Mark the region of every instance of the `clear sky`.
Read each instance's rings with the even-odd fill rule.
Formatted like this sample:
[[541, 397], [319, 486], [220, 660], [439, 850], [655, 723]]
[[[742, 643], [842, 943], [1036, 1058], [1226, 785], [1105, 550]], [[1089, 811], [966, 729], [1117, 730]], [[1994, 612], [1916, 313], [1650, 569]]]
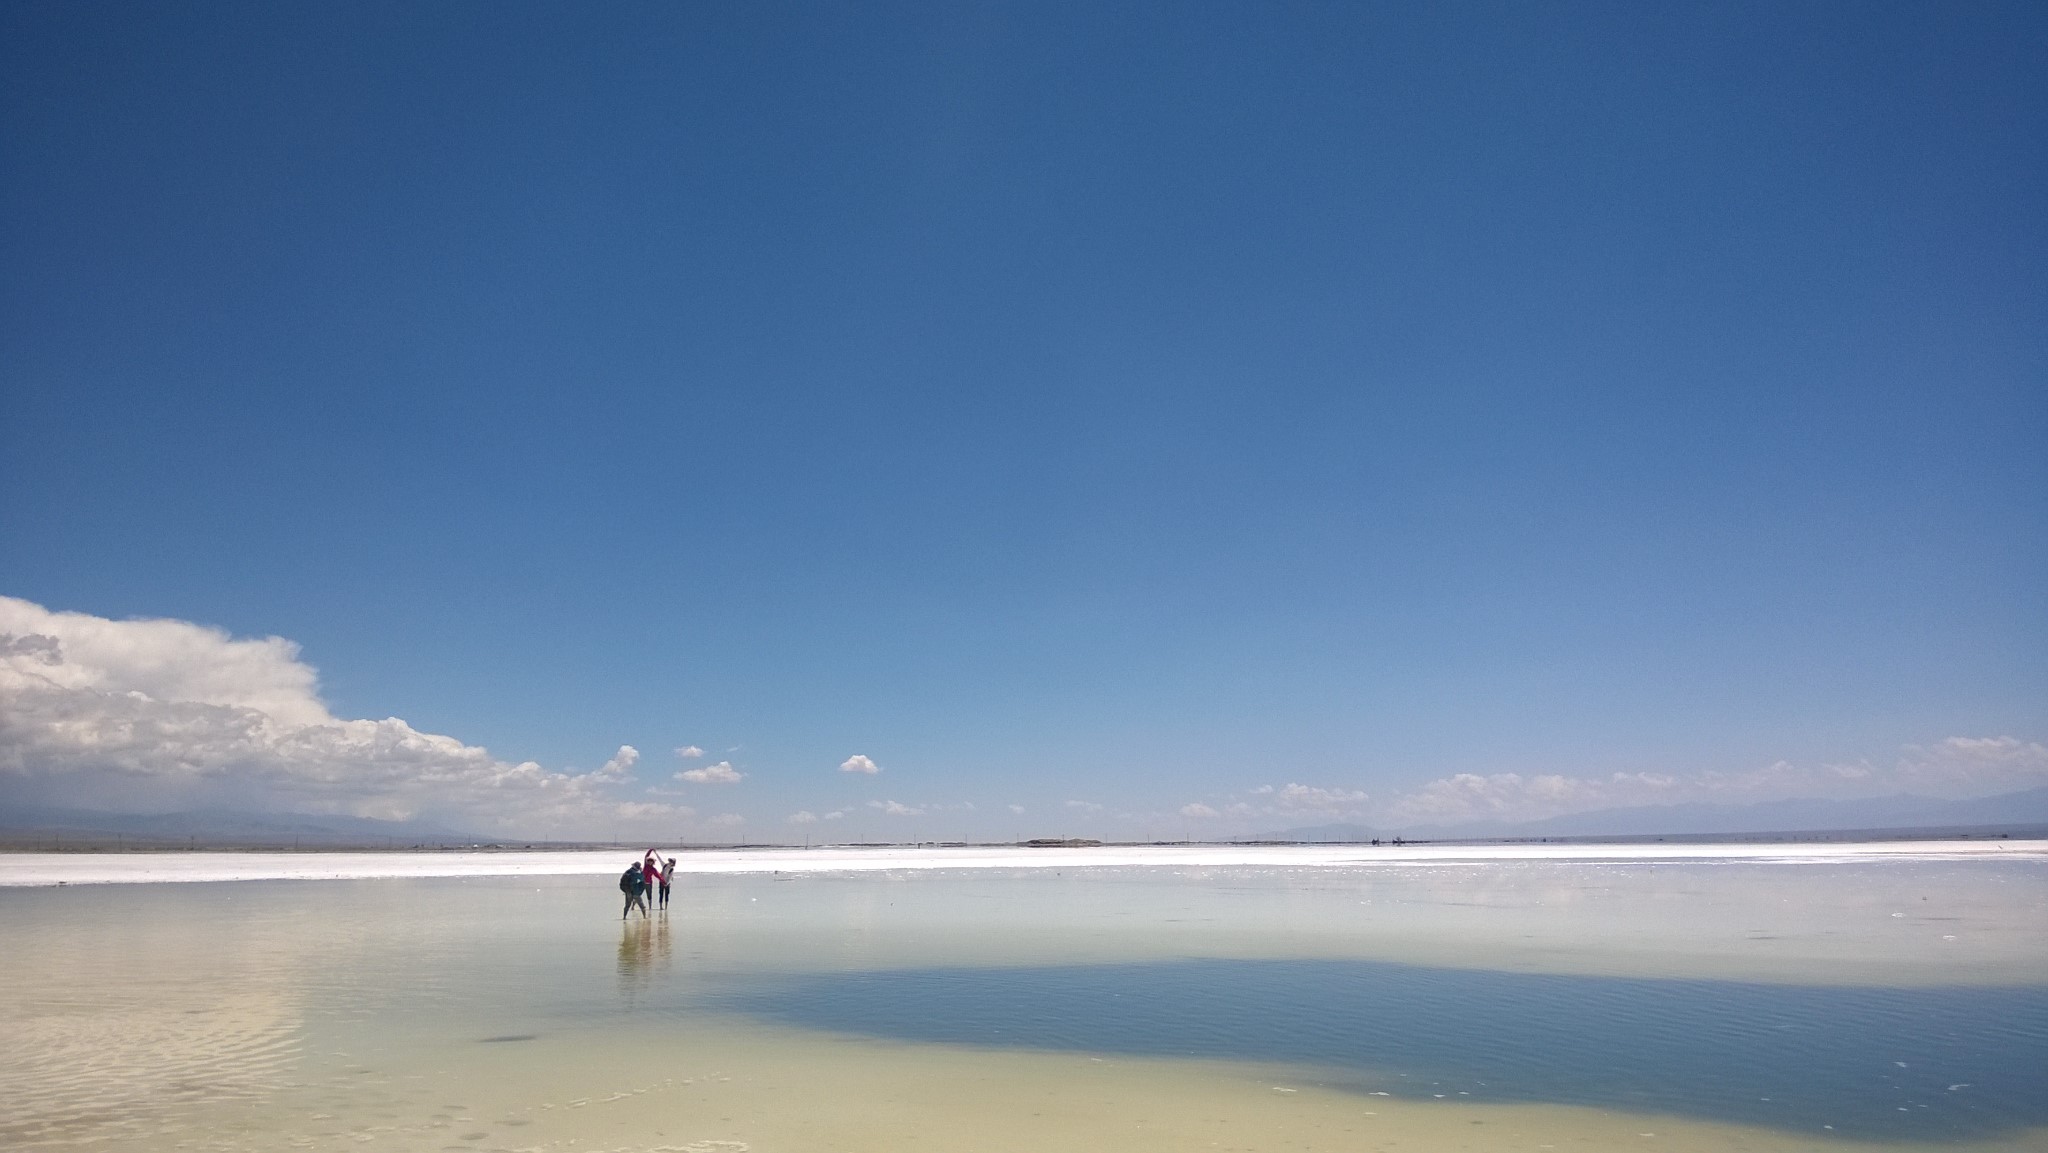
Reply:
[[[2048, 780], [2048, 9], [2038, 4], [1131, 4], [5, 4], [0, 29], [0, 593], [16, 598], [0, 797], [110, 805], [217, 799], [254, 780], [269, 804], [537, 824], [790, 836], [802, 811], [867, 837], [1205, 833], [1839, 791], [1993, 792]], [[173, 724], [117, 758], [62, 718], [108, 720], [140, 691], [161, 704], [240, 710], [238, 752], [178, 749]], [[447, 740], [475, 776], [429, 787], [376, 739], [305, 766], [293, 750], [385, 717]], [[238, 648], [219, 633], [120, 630], [131, 617], [200, 623], [234, 638], [284, 637], [248, 685], [200, 690]], [[538, 814], [501, 800], [513, 771], [579, 801]]]

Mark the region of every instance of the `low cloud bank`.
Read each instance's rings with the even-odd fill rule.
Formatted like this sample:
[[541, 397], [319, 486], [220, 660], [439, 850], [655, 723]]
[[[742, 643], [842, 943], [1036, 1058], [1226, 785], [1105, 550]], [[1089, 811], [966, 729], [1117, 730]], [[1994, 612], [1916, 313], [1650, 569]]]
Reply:
[[2048, 746], [2007, 736], [1995, 737], [1953, 737], [1931, 745], [1906, 746], [1892, 765], [1864, 762], [1799, 765], [1785, 760], [1747, 771], [1707, 771], [1690, 774], [1615, 772], [1602, 776], [1502, 773], [1485, 775], [1465, 773], [1438, 779], [1397, 796], [1376, 815], [1390, 827], [1478, 820], [1521, 821], [1601, 809], [1692, 803], [1736, 805], [1797, 798], [1847, 800], [1906, 793], [1950, 800], [2048, 786]]
[[1299, 784], [1261, 785], [1219, 800], [1221, 808], [1197, 801], [1181, 807], [1180, 815], [1190, 818], [1226, 817], [1241, 825], [1312, 819], [1365, 823], [1389, 830], [1479, 822], [1515, 823], [1600, 810], [1686, 804], [1741, 805], [1797, 799], [1844, 801], [1907, 794], [1954, 801], [2048, 786], [2048, 744], [2009, 737], [1954, 737], [1928, 745], [1909, 745], [1887, 766], [1864, 761], [1799, 765], [1785, 760], [1742, 772], [1714, 770], [1686, 774], [1628, 771], [1596, 775], [1497, 773], [1457, 773], [1376, 798], [1360, 790]]

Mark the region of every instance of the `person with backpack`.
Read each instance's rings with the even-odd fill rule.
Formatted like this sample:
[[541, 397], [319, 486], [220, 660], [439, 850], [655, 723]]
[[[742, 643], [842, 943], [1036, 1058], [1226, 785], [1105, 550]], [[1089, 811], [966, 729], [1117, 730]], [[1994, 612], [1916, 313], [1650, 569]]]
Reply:
[[645, 918], [649, 915], [645, 899], [647, 884], [640, 862], [636, 861], [621, 876], [619, 886], [625, 897], [625, 904], [622, 913], [622, 921], [626, 918], [637, 905]]

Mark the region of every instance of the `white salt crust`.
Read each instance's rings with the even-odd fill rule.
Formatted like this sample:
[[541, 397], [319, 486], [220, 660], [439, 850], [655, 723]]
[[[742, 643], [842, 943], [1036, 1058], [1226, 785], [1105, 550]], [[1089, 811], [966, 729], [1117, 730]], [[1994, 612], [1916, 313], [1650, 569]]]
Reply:
[[[1899, 842], [1758, 844], [1752, 843], [1509, 844], [1369, 846], [1347, 845], [1242, 845], [942, 848], [874, 847], [670, 850], [683, 874], [834, 873], [917, 870], [1173, 867], [1369, 868], [1382, 865], [1417, 866], [1501, 861], [1716, 862], [1823, 864], [1892, 861], [2048, 861], [2048, 840], [1942, 840]], [[244, 852], [26, 853], [0, 854], [0, 887], [136, 883], [514, 876], [610, 875], [622, 870], [636, 855], [629, 851]]]

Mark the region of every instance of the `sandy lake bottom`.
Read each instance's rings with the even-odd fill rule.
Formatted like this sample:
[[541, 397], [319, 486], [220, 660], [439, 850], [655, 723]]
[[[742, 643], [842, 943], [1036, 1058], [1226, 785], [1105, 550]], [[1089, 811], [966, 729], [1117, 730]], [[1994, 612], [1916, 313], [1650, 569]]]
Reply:
[[2048, 1149], [2048, 861], [2035, 859], [1819, 862], [1529, 860], [1292, 869], [1283, 865], [899, 870], [686, 876], [667, 915], [621, 922], [612, 877], [547, 875], [0, 888], [0, 1149], [637, 1151], [1154, 1150]]

